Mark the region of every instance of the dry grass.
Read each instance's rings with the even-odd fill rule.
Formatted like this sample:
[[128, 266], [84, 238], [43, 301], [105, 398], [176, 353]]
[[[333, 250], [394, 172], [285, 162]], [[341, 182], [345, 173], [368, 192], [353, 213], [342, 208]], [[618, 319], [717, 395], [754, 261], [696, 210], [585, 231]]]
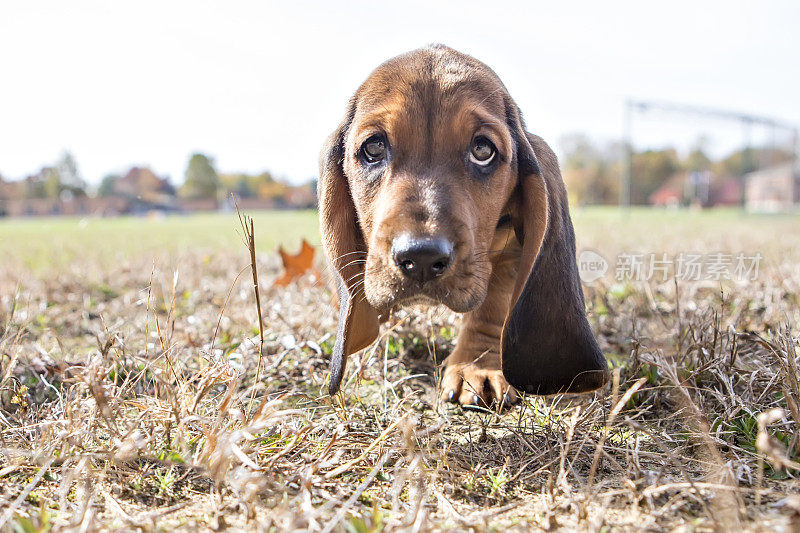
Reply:
[[[600, 283], [586, 289], [591, 322], [616, 371], [613, 385], [599, 394], [525, 399], [523, 405], [501, 412], [467, 412], [436, 400], [437, 364], [450, 351], [459, 319], [443, 310], [397, 313], [378, 345], [351, 359], [340, 396], [326, 397], [327, 360], [336, 318], [327, 289], [305, 280], [286, 290], [268, 287], [278, 273], [277, 258], [264, 247], [257, 250], [264, 332], [262, 349], [247, 249], [189, 250], [168, 257], [139, 252], [122, 258], [116, 267], [85, 274], [81, 256], [34, 277], [17, 270], [25, 258], [9, 258], [0, 274], [0, 526], [25, 531], [50, 529], [149, 529], [373, 530], [626, 529], [749, 530], [800, 527], [800, 376], [798, 354], [800, 247], [797, 218], [752, 219], [635, 213], [628, 220], [599, 211], [575, 213], [580, 242], [609, 256], [621, 250], [660, 251], [703, 250], [760, 251], [766, 256], [759, 280], [742, 286], [713, 283]], [[233, 233], [239, 221], [231, 214], [217, 231]], [[257, 217], [254, 233], [270, 232]]]

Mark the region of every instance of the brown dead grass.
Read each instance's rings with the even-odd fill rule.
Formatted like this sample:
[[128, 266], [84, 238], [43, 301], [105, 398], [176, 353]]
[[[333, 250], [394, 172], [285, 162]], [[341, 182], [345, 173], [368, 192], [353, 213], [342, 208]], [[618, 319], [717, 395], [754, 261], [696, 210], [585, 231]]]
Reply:
[[[0, 527], [29, 531], [48, 529], [129, 529], [376, 530], [619, 529], [751, 530], [800, 527], [800, 431], [800, 377], [798, 355], [800, 234], [792, 233], [798, 219], [766, 222], [755, 232], [752, 221], [729, 225], [724, 238], [707, 234], [698, 246], [709, 250], [762, 251], [767, 258], [759, 280], [746, 285], [668, 283], [597, 284], [587, 289], [587, 304], [594, 330], [615, 368], [614, 384], [600, 393], [567, 397], [526, 398], [522, 405], [505, 411], [468, 412], [436, 400], [437, 365], [451, 348], [459, 319], [442, 310], [397, 313], [378, 344], [351, 359], [340, 396], [326, 396], [327, 359], [336, 320], [328, 289], [305, 280], [287, 289], [268, 288], [278, 273], [276, 256], [261, 249], [257, 255], [264, 326], [263, 356], [258, 373], [261, 343], [246, 250], [242, 247], [223, 254], [185, 253], [172, 264], [153, 264], [152, 257], [132, 258], [98, 278], [81, 276], [79, 267], [34, 278], [5, 271], [0, 287]], [[609, 255], [623, 249], [670, 252], [699, 232], [696, 224], [672, 226], [668, 232], [626, 232], [627, 221], [609, 218], [609, 232], [575, 216], [581, 242]]]

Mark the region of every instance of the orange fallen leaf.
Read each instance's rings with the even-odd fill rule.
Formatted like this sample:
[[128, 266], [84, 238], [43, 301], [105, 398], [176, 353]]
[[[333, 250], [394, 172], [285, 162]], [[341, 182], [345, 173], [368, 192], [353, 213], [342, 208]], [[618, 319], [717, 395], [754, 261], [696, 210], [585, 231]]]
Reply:
[[285, 287], [295, 280], [300, 278], [308, 272], [313, 272], [316, 278], [320, 277], [313, 264], [315, 249], [303, 238], [300, 251], [294, 255], [287, 253], [280, 245], [278, 249], [284, 268], [284, 274], [274, 282], [273, 286]]

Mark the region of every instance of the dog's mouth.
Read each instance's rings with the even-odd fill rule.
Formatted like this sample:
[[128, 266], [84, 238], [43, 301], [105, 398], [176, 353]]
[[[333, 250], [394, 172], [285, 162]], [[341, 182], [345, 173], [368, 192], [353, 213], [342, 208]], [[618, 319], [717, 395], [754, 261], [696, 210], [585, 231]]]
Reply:
[[485, 296], [485, 289], [477, 279], [469, 279], [469, 276], [451, 276], [438, 280], [434, 280], [423, 283], [415, 282], [398, 275], [387, 275], [387, 271], [376, 271], [380, 273], [371, 275], [367, 273], [365, 283], [366, 298], [373, 307], [380, 309], [393, 309], [413, 307], [431, 307], [443, 305], [449, 308], [453, 311], [461, 313], [471, 311], [481, 303]]
[[436, 306], [444, 303], [426, 294], [415, 294], [410, 296], [402, 296], [395, 300], [396, 304], [392, 307], [400, 308], [419, 307], [417, 306], [428, 307]]
[[367, 283], [367, 298], [370, 303], [377, 308], [389, 308], [394, 309], [421, 306], [429, 307], [439, 305], [447, 305], [448, 293], [436, 284], [432, 283], [424, 284], [398, 282], [393, 279], [373, 284]]

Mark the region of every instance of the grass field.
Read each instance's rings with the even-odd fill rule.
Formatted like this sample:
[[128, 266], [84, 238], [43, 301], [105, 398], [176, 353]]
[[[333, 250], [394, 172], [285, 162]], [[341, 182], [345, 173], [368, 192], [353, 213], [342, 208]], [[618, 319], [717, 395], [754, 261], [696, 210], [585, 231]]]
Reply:
[[[152, 262], [177, 264], [182, 258], [199, 253], [241, 253], [241, 237], [236, 231], [238, 222], [235, 215], [202, 214], [190, 216], [156, 217], [84, 218], [14, 219], [0, 222], [0, 251], [6, 261], [12, 261], [14, 267], [40, 274], [50, 274], [59, 269], [96, 267], [113, 274], [114, 268], [126, 263], [144, 259]], [[272, 251], [278, 244], [297, 245], [304, 236], [314, 244], [319, 244], [316, 211], [278, 211], [266, 213], [255, 213], [255, 221], [259, 229], [256, 244], [261, 251]]]
[[[306, 278], [285, 289], [270, 286], [280, 272], [276, 245], [296, 251], [302, 237], [319, 244], [316, 212], [253, 212], [264, 324], [263, 358], [248, 258], [235, 213], [150, 219], [61, 219], [0, 221], [0, 527], [32, 532], [51, 529], [222, 529], [346, 531], [411, 530], [789, 530], [800, 527], [800, 377], [798, 351], [800, 316], [800, 216], [751, 216], [736, 211], [682, 212], [589, 208], [573, 210], [579, 249], [592, 248], [609, 262], [609, 274], [586, 287], [587, 311], [601, 346], [615, 369], [615, 383], [595, 394], [531, 398], [508, 410], [474, 412], [437, 401], [438, 364], [452, 348], [460, 318], [442, 309], [396, 313], [377, 345], [351, 358], [340, 396], [326, 396], [327, 359], [335, 330], [335, 311], [325, 282]], [[757, 279], [748, 282], [674, 279], [614, 280], [618, 254], [635, 253], [673, 256], [689, 253], [762, 255]]]

